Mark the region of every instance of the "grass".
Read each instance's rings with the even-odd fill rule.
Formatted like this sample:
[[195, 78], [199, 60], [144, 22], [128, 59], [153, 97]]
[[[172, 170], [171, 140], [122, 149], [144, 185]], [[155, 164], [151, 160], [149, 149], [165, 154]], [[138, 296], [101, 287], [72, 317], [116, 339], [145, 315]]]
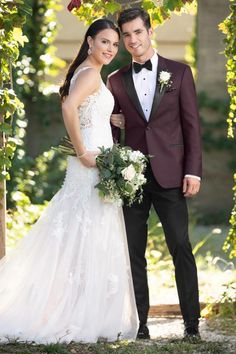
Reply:
[[236, 336], [236, 317], [234, 318], [220, 318], [214, 317], [209, 319], [208, 318], [207, 323], [208, 327], [213, 331], [218, 330], [216, 331], [220, 331], [223, 334]]
[[235, 353], [234, 349], [230, 347], [229, 343], [223, 342], [208, 342], [200, 341], [197, 343], [190, 343], [180, 340], [176, 340], [168, 343], [161, 343], [157, 341], [137, 342], [134, 343], [122, 342], [110, 344], [106, 343], [90, 344], [84, 344], [72, 343], [68, 345], [59, 344], [39, 345], [20, 343], [11, 343], [4, 345], [0, 345], [0, 353], [15, 354], [110, 354], [114, 353], [119, 354], [182, 354], [231, 354]]

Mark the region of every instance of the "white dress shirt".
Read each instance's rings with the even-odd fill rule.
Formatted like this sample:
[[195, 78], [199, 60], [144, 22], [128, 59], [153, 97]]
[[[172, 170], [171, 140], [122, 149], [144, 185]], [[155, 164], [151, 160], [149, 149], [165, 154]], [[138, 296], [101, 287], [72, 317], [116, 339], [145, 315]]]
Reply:
[[[156, 88], [157, 69], [158, 65], [158, 56], [156, 51], [150, 59], [152, 63], [152, 69], [151, 71], [145, 68], [143, 68], [140, 72], [136, 73], [135, 72], [133, 68], [132, 73], [135, 88], [142, 108], [145, 116], [146, 120], [149, 121], [153, 101]], [[199, 177], [194, 175], [188, 174], [186, 174], [185, 177], [190, 177], [198, 179], [200, 182], [201, 178]]]
[[146, 119], [148, 122], [150, 115], [153, 101], [156, 87], [157, 68], [158, 64], [158, 56], [155, 52], [154, 54], [150, 60], [151, 60], [152, 64], [152, 71], [148, 70], [149, 69], [143, 68], [139, 73], [135, 73], [133, 68], [133, 79], [135, 88], [141, 105]]

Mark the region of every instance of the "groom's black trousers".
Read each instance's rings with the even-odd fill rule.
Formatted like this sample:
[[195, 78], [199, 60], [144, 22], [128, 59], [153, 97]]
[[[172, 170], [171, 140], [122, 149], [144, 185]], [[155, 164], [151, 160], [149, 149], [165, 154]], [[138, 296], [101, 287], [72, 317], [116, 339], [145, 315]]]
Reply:
[[147, 222], [151, 205], [153, 205], [158, 215], [163, 227], [168, 248], [172, 256], [175, 268], [175, 275], [181, 310], [184, 321], [190, 321], [195, 320], [200, 317], [198, 290], [197, 270], [188, 234], [188, 212], [185, 198], [183, 195], [181, 188], [174, 188], [166, 189], [161, 187], [156, 181], [149, 165], [146, 172], [147, 182], [144, 188], [144, 196], [142, 204], [135, 203], [131, 207], [125, 206], [124, 213], [127, 235], [136, 302], [139, 316], [140, 323], [146, 323], [147, 321], [149, 306], [149, 297], [145, 255], [147, 240]]

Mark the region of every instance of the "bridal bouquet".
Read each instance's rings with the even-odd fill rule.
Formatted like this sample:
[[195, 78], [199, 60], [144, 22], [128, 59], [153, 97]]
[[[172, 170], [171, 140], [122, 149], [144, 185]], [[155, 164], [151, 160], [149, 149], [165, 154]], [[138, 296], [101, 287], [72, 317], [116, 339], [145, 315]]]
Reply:
[[[101, 152], [96, 158], [96, 162], [99, 173], [100, 182], [95, 187], [99, 192], [99, 196], [106, 202], [110, 202], [121, 206], [125, 201], [129, 206], [136, 201], [141, 202], [142, 198], [143, 185], [146, 183], [146, 178], [144, 177], [144, 173], [148, 159], [146, 156], [139, 151], [135, 151], [128, 147], [122, 147], [116, 143], [111, 148], [99, 147]], [[67, 155], [76, 156], [76, 154], [72, 143], [68, 137], [64, 137], [58, 146], [53, 148], [55, 150]]]
[[97, 156], [96, 161], [99, 172], [100, 181], [94, 188], [98, 188], [100, 196], [104, 201], [114, 203], [118, 205], [122, 205], [124, 201], [130, 206], [132, 204], [136, 201], [141, 202], [142, 200], [142, 187], [146, 182], [146, 178], [144, 177], [144, 173], [147, 161], [147, 157], [139, 151], [134, 151], [128, 147], [122, 147], [116, 144], [109, 148], [100, 147], [101, 153]]

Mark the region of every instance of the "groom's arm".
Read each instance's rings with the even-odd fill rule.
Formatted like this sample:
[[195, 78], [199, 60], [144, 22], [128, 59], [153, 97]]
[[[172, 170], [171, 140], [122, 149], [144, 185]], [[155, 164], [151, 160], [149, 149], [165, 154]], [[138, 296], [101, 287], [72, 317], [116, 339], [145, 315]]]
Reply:
[[202, 177], [202, 160], [201, 137], [200, 122], [197, 104], [197, 99], [195, 87], [193, 78], [192, 73], [190, 67], [186, 66], [182, 78], [181, 86], [180, 91], [180, 110], [184, 141], [184, 175], [191, 175], [195, 176]]
[[[112, 94], [114, 98], [114, 108], [112, 113], [115, 114], [117, 114], [121, 112], [120, 106], [118, 102], [118, 100], [116, 96], [112, 87], [111, 81], [108, 76], [107, 83], [107, 88], [109, 89]], [[113, 139], [115, 143], [119, 143], [120, 141], [121, 132], [120, 128], [116, 127], [112, 124], [111, 124]]]
[[190, 67], [186, 66], [182, 79], [180, 93], [180, 100], [181, 120], [183, 132], [184, 140], [184, 171], [183, 188], [183, 192], [186, 197], [191, 197], [195, 195], [199, 192], [200, 187], [200, 183], [202, 175], [202, 160], [201, 137], [200, 122], [197, 104], [197, 99], [194, 81]]

